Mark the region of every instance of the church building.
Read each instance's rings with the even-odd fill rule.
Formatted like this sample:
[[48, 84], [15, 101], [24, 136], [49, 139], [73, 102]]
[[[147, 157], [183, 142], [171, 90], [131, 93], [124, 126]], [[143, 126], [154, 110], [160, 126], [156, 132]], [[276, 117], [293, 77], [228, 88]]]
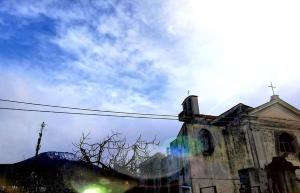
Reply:
[[[176, 179], [173, 177], [169, 179], [169, 184], [178, 184], [178, 192], [201, 193], [300, 193], [300, 150], [299, 146], [300, 142], [300, 111], [277, 96], [279, 95], [272, 95], [270, 101], [255, 108], [240, 103], [218, 116], [205, 115], [200, 113], [197, 96], [191, 94], [182, 103], [183, 110], [179, 115], [179, 119], [183, 124], [176, 138], [170, 145], [170, 156], [177, 157], [179, 161], [177, 165], [178, 170]], [[175, 170], [170, 167], [169, 171]]]

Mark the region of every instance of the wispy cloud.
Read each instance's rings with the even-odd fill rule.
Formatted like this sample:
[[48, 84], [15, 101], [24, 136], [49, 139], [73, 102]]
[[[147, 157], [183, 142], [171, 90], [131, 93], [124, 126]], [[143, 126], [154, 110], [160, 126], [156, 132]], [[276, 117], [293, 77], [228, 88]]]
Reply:
[[[218, 114], [239, 102], [255, 106], [268, 100], [267, 84], [272, 81], [277, 85], [279, 94], [293, 104], [299, 106], [298, 96], [300, 81], [298, 74], [299, 70], [299, 28], [296, 24], [300, 16], [298, 12], [299, 4], [295, 1], [283, 4], [278, 1], [249, 2], [239, 1], [214, 1], [210, 2], [193, 0], [163, 1], [67, 1], [55, 0], [51, 1], [1, 1], [0, 42], [1, 50], [0, 57], [1, 81], [1, 97], [11, 98], [55, 104], [118, 110], [177, 114], [180, 110], [180, 105], [188, 89], [193, 94], [199, 95], [201, 113]], [[175, 122], [101, 118], [90, 118], [12, 113], [1, 112], [4, 118], [0, 126], [6, 134], [1, 136], [14, 139], [14, 157], [7, 156], [4, 161], [20, 159], [21, 151], [27, 156], [31, 154], [34, 144], [31, 139], [36, 135], [35, 129], [42, 120], [50, 123], [44, 150], [56, 149], [71, 150], [70, 143], [77, 139], [83, 130], [92, 130], [95, 139], [108, 132], [106, 128], [124, 131], [130, 139], [140, 133], [152, 138], [156, 133], [164, 140], [175, 136], [181, 124]], [[15, 130], [21, 130], [20, 134], [15, 135]], [[65, 140], [60, 139], [62, 135], [67, 136]], [[1, 150], [8, 151], [7, 147]], [[26, 144], [20, 149], [22, 143]]]

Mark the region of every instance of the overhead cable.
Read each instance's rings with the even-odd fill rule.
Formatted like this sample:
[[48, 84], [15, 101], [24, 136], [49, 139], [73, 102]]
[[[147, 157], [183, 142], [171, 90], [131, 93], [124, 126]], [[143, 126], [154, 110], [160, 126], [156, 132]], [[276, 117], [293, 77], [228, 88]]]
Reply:
[[103, 110], [97, 109], [84, 108], [65, 106], [55, 105], [51, 105], [47, 104], [37, 103], [22, 101], [15, 100], [3, 99], [0, 98], [0, 101], [12, 103], [24, 104], [29, 105], [40, 106], [47, 107], [58, 108], [74, 110], [90, 111], [95, 112], [113, 113], [120, 114], [138, 115], [152, 116], [167, 117], [173, 117], [177, 118], [177, 116], [175, 115], [160, 114], [150, 113], [129, 112], [121, 111]]
[[4, 107], [0, 107], [0, 110], [4, 110], [21, 111], [34, 112], [47, 113], [62, 114], [79, 115], [96, 116], [114, 117], [133, 118], [149, 119], [153, 119], [170, 120], [179, 120], [175, 118], [160, 117], [146, 116], [142, 116], [124, 115], [104, 114], [96, 113], [90, 113], [76, 112], [58, 111], [46, 110], [34, 109], [18, 108]]

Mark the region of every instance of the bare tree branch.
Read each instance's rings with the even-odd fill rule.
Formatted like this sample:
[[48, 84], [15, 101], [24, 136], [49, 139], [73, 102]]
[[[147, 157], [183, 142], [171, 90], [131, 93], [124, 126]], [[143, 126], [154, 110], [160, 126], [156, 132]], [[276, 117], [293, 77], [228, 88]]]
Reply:
[[139, 171], [139, 165], [144, 161], [149, 158], [152, 150], [160, 144], [156, 137], [152, 140], [148, 141], [142, 138], [141, 134], [133, 143], [129, 144], [126, 138], [122, 137], [121, 133], [113, 132], [97, 143], [91, 143], [89, 136], [90, 133], [86, 134], [82, 133], [78, 143], [73, 143], [74, 149], [75, 154], [82, 160], [95, 165], [103, 167], [108, 167], [112, 168], [126, 172], [137, 174]]

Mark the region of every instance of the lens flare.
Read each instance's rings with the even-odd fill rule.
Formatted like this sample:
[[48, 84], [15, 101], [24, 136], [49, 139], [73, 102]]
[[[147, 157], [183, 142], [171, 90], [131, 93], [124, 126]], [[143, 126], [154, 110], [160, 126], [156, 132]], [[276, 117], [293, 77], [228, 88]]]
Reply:
[[90, 187], [86, 189], [81, 193], [107, 193], [107, 191], [105, 187]]

